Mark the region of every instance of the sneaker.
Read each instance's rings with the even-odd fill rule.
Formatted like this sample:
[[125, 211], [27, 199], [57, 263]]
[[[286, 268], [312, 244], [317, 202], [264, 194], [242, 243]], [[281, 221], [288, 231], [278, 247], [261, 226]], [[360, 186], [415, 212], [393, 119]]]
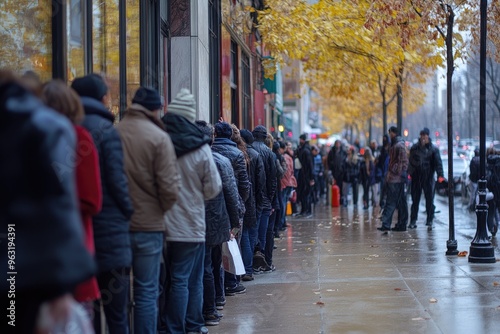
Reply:
[[390, 228], [387, 228], [383, 226], [381, 227], [377, 227], [377, 230], [382, 231], [390, 231]]
[[219, 310], [223, 310], [224, 307], [226, 303], [226, 301], [224, 297], [220, 297], [216, 299], [216, 309]]
[[262, 270], [264, 274], [265, 273], [270, 273], [276, 270], [276, 267], [272, 264], [269, 266], [268, 266]]
[[237, 284], [236, 286], [231, 288], [227, 287], [225, 287], [225, 295], [228, 296], [233, 296], [237, 294], [242, 294], [246, 292], [246, 288], [242, 285], [241, 284]]
[[208, 328], [207, 328], [204, 326], [202, 326], [199, 331], [195, 332], [187, 332], [187, 334], [209, 334]]
[[406, 226], [396, 226], [394, 227], [390, 230], [400, 232], [408, 230], [406, 228]]
[[260, 273], [261, 275], [261, 267], [259, 266], [253, 266], [253, 274], [259, 275]]
[[417, 228], [417, 226], [415, 222], [411, 222], [413, 223], [410, 223], [408, 227], [409, 229], [413, 229]]
[[209, 314], [211, 315], [204, 315], [203, 318], [204, 316], [205, 325], [208, 326], [215, 326], [219, 325], [220, 321], [220, 317], [218, 315], [214, 314]]
[[253, 281], [254, 279], [253, 275], [251, 274], [244, 274], [241, 278], [242, 281]]

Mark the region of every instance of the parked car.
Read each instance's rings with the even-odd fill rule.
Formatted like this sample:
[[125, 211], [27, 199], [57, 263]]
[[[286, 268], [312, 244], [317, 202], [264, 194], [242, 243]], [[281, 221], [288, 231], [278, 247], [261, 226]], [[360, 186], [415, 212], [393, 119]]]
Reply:
[[[455, 196], [461, 196], [463, 203], [468, 203], [468, 190], [466, 185], [468, 181], [469, 169], [469, 163], [468, 159], [461, 157], [457, 156], [453, 156], [452, 165], [453, 163], [453, 187]], [[437, 195], [444, 196], [448, 196], [448, 156], [443, 156], [442, 159], [444, 176], [446, 180], [441, 183], [436, 183], [435, 191]]]

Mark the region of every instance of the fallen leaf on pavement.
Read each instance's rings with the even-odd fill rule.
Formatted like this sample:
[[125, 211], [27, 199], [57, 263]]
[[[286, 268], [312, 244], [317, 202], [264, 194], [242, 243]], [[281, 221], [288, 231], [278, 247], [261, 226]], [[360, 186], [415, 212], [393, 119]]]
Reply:
[[493, 286], [500, 286], [500, 283], [498, 282], [493, 282]]
[[373, 258], [366, 257], [363, 259], [371, 261], [372, 259]]
[[462, 251], [458, 253], [458, 256], [461, 257], [466, 257], [468, 253], [467, 251]]
[[312, 239], [309, 241], [309, 243], [314, 244], [316, 243], [316, 241]]
[[428, 301], [431, 303], [437, 303], [437, 299], [433, 298], [432, 298]]
[[416, 318], [412, 318], [411, 320], [415, 321], [419, 321], [426, 320], [424, 318], [420, 317]]
[[397, 291], [401, 291], [403, 289], [399, 288], [396, 288], [393, 290]]
[[321, 307], [325, 305], [325, 303], [321, 301], [317, 301], [319, 302], [316, 302], [316, 305], [322, 306]]

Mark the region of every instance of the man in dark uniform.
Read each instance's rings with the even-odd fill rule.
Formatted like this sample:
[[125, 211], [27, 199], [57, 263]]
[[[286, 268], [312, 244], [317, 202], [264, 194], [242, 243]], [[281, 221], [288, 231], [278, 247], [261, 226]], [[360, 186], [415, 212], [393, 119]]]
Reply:
[[416, 224], [420, 200], [423, 190], [426, 202], [427, 222], [428, 230], [432, 230], [432, 224], [434, 216], [434, 207], [433, 203], [434, 195], [434, 173], [438, 174], [438, 182], [444, 181], [442, 162], [438, 148], [432, 144], [429, 135], [430, 132], [428, 128], [423, 128], [420, 133], [420, 137], [419, 142], [413, 145], [410, 151], [409, 164], [409, 173], [412, 179], [411, 193], [412, 201], [410, 221], [409, 229], [416, 228]]

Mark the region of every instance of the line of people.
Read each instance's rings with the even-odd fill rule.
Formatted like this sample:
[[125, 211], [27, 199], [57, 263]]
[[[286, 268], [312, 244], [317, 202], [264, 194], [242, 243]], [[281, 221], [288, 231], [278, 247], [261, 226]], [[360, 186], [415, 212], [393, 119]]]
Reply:
[[[31, 333], [43, 323], [52, 329], [68, 322], [68, 315], [83, 309], [87, 320], [93, 320], [93, 325], [82, 332], [138, 333], [208, 333], [207, 325], [218, 325], [227, 297], [246, 292], [241, 282], [253, 280], [256, 274], [273, 272], [276, 268], [273, 262], [274, 239], [286, 226], [286, 204], [293, 189], [302, 184], [295, 179], [291, 143], [275, 141], [262, 124], [249, 131], [221, 121], [213, 125], [196, 118], [196, 101], [188, 89], [182, 89], [168, 106], [166, 114], [160, 118], [163, 102], [157, 91], [143, 86], [137, 90], [122, 120], [116, 124], [114, 116], [107, 108], [110, 96], [106, 79], [94, 73], [75, 79], [69, 88], [64, 82], [56, 80], [41, 84], [34, 76], [19, 78], [9, 72], [0, 72], [2, 152], [10, 159], [2, 160], [1, 195], [3, 199], [0, 214], [2, 225], [17, 224], [19, 239], [18, 317], [22, 333]], [[222, 243], [234, 238], [240, 246], [246, 273], [240, 277], [222, 270]], [[309, 150], [310, 166], [304, 162], [301, 174], [310, 186], [314, 183], [312, 157]], [[40, 309], [47, 304], [52, 311], [55, 305], [63, 305], [67, 312], [40, 315]], [[303, 210], [308, 210], [304, 199]], [[2, 281], [2, 292], [7, 288]]]

